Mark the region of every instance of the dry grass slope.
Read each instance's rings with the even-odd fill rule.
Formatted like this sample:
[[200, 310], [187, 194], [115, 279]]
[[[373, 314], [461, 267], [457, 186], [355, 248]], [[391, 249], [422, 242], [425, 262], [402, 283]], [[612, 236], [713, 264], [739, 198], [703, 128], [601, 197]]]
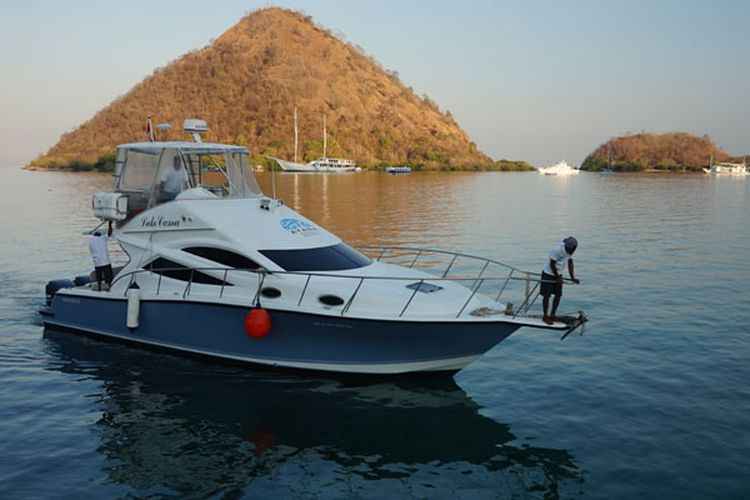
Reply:
[[680, 171], [698, 171], [709, 164], [711, 157], [716, 161], [726, 161], [731, 159], [730, 155], [716, 147], [707, 136], [699, 137], [684, 133], [674, 133], [656, 134], [644, 133], [613, 138], [600, 146], [583, 161], [582, 168], [586, 170], [599, 170], [606, 167], [622, 171], [641, 171], [650, 169]]
[[448, 113], [443, 113], [428, 97], [421, 98], [401, 83], [396, 73], [387, 71], [356, 47], [343, 42], [302, 14], [278, 8], [266, 8], [250, 14], [228, 30], [209, 46], [189, 53], [154, 73], [73, 131], [63, 135], [57, 144], [30, 164], [31, 168], [57, 168], [91, 164], [111, 154], [117, 144], [145, 140], [144, 128], [147, 115], [152, 115], [155, 123], [172, 122], [171, 140], [184, 137], [179, 128], [185, 118], [198, 117], [207, 120], [210, 128], [205, 140], [247, 145], [255, 154], [293, 157], [293, 108], [299, 107], [300, 151], [306, 161], [322, 154], [322, 117], [326, 113], [328, 124], [328, 155], [352, 158], [362, 165], [405, 164], [426, 168], [475, 169], [493, 168], [493, 161], [482, 153]]

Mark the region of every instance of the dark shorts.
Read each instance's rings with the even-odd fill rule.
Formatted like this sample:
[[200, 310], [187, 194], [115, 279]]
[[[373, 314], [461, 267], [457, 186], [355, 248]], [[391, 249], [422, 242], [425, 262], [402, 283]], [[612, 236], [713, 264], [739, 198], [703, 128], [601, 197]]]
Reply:
[[542, 282], [540, 286], [540, 293], [543, 297], [547, 297], [550, 295], [562, 296], [562, 283], [557, 281], [557, 278], [542, 271], [541, 276]]
[[95, 271], [96, 281], [99, 283], [103, 281], [110, 285], [113, 279], [113, 270], [110, 263], [109, 265], [95, 267]]
[[175, 199], [179, 193], [180, 192], [174, 192], [164, 191], [161, 193], [160, 202], [162, 202], [171, 201]]

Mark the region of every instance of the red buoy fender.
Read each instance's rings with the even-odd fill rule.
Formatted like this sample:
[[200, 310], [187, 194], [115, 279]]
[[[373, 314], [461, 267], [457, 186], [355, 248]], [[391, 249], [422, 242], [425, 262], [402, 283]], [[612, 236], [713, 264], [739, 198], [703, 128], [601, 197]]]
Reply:
[[253, 308], [248, 313], [245, 320], [245, 331], [248, 336], [257, 339], [261, 339], [269, 334], [271, 327], [271, 321], [269, 313], [265, 309], [259, 308]]

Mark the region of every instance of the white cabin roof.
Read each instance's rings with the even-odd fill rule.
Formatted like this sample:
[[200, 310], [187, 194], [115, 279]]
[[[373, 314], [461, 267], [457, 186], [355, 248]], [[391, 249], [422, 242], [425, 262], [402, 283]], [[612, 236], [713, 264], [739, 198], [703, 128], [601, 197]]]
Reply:
[[243, 146], [231, 145], [216, 143], [201, 143], [182, 141], [171, 141], [167, 142], [144, 142], [121, 144], [117, 148], [132, 149], [151, 149], [155, 150], [168, 149], [179, 149], [184, 151], [188, 151], [217, 152], [215, 153], [230, 151], [230, 152], [249, 153], [249, 150]]

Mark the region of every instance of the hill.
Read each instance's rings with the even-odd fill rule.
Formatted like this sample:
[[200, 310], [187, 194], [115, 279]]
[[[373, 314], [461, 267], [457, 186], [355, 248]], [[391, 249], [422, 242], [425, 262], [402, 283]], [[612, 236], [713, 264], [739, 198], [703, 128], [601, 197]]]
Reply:
[[667, 170], [676, 171], [700, 171], [702, 167], [707, 167], [712, 157], [714, 161], [726, 161], [733, 158], [718, 148], [707, 136], [699, 137], [685, 133], [677, 132], [676, 133], [654, 134], [644, 133], [613, 138], [600, 146], [585, 159], [581, 167], [584, 170], [599, 170], [606, 167], [619, 171]]
[[494, 167], [492, 160], [480, 151], [447, 111], [443, 113], [428, 96], [420, 97], [400, 82], [397, 72], [387, 71], [360, 49], [333, 36], [331, 32], [314, 24], [309, 16], [278, 8], [266, 8], [248, 15], [205, 48], [191, 52], [155, 72], [74, 130], [66, 134], [45, 154], [31, 162], [28, 168], [87, 168], [108, 163], [117, 144], [145, 140], [145, 118], [152, 114], [155, 124], [166, 122], [173, 124], [170, 140], [186, 137], [180, 130], [184, 118], [203, 118], [210, 126], [204, 140], [247, 145], [260, 162], [263, 154], [289, 158], [293, 157], [293, 108], [298, 107], [300, 131], [300, 153], [306, 161], [322, 155], [322, 119], [327, 115], [328, 155], [350, 158], [362, 165], [405, 164], [419, 168], [464, 169], [489, 169]]

